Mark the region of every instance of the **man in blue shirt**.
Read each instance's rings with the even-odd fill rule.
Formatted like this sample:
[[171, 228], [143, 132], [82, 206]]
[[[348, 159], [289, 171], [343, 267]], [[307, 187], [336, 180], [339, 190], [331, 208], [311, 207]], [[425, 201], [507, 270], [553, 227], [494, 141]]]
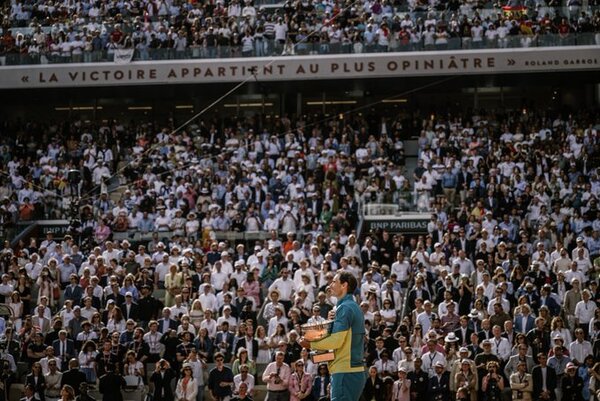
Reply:
[[446, 198], [450, 204], [455, 205], [455, 199], [456, 189], [458, 181], [456, 174], [452, 172], [450, 168], [446, 167], [443, 174], [441, 178], [443, 191]]

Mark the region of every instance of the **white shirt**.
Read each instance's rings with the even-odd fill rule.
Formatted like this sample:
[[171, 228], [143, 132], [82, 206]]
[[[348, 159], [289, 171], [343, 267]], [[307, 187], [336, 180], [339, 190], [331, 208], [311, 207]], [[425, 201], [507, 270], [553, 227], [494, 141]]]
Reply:
[[407, 280], [409, 276], [410, 268], [410, 264], [405, 260], [401, 261], [403, 262], [397, 262], [399, 261], [394, 262], [391, 267], [391, 273], [395, 273], [397, 277], [397, 281], [399, 282], [403, 282]]
[[315, 288], [316, 284], [314, 274], [311, 269], [307, 267], [306, 269], [301, 269], [303, 268], [298, 269], [294, 274], [294, 276], [293, 280], [296, 288], [304, 287], [303, 281], [302, 278], [303, 275], [307, 275], [310, 279], [310, 282]]
[[214, 312], [216, 312], [218, 308], [217, 298], [214, 294], [209, 292], [208, 294], [206, 293], [201, 294], [198, 299], [199, 299], [203, 310], [207, 310], [208, 309]]
[[161, 336], [161, 332], [151, 333], [153, 332], [148, 332], [144, 334], [143, 339], [148, 345], [149, 347], [149, 352], [152, 354], [160, 354], [160, 353], [164, 348], [163, 344], [160, 343]]
[[422, 358], [422, 367], [423, 371], [427, 372], [431, 377], [436, 374], [434, 367], [435, 363], [442, 362], [446, 366], [446, 359], [444, 355], [439, 352], [436, 351], [432, 352], [427, 352], [423, 354]]
[[500, 302], [505, 313], [509, 313], [510, 308], [510, 304], [508, 300], [502, 298], [499, 300], [496, 298], [492, 298], [494, 299], [490, 299], [487, 309], [487, 311], [489, 315], [493, 315], [494, 313], [494, 307], [495, 303]]
[[450, 304], [454, 304], [455, 309], [453, 310], [457, 311], [458, 309], [458, 305], [455, 301], [451, 301], [450, 303], [443, 302], [439, 305], [438, 310], [438, 314], [441, 316], [446, 315], [448, 312], [448, 305]]
[[571, 343], [569, 347], [569, 354], [572, 360], [576, 360], [580, 363], [582, 363], [587, 355], [593, 355], [593, 352], [591, 343], [585, 340], [581, 342], [576, 340]]
[[275, 39], [278, 40], [285, 40], [288, 29], [287, 25], [283, 23], [279, 23], [275, 24]]
[[282, 317], [278, 319], [276, 315], [269, 320], [268, 329], [267, 335], [270, 337], [271, 336], [276, 332], [277, 325], [281, 323], [282, 324], [283, 324], [285, 328], [287, 325], [288, 319], [284, 316], [280, 316]]
[[[594, 317], [597, 306], [594, 301], [590, 300], [586, 302], [582, 300], [576, 304], [574, 316], [578, 319], [579, 324], [584, 324], [589, 323], [592, 318]], [[584, 360], [580, 360], [581, 363]]]
[[511, 348], [510, 344], [506, 338], [500, 336], [500, 339], [494, 337], [491, 339], [492, 345], [492, 353], [497, 356], [500, 360], [506, 361], [510, 358], [511, 354]]
[[249, 373], [246, 375], [246, 379], [242, 381], [242, 377], [241, 373], [234, 377], [234, 384], [235, 392], [239, 392], [239, 387], [242, 382], [247, 384], [249, 395], [250, 393], [251, 395], [255, 385], [255, 380], [254, 376]]
[[209, 337], [213, 338], [216, 336], [217, 326], [216, 322], [213, 318], [209, 321], [208, 322], [206, 319], [202, 321], [200, 325], [200, 329], [205, 328], [207, 329]]
[[269, 293], [275, 289], [279, 290], [280, 294], [280, 299], [284, 301], [290, 301], [293, 294], [294, 289], [294, 285], [293, 280], [287, 279], [277, 278], [269, 288]]
[[423, 334], [424, 333], [426, 333], [430, 330], [433, 318], [437, 316], [433, 313], [427, 314], [425, 311], [420, 313], [417, 317], [417, 323], [421, 324]]

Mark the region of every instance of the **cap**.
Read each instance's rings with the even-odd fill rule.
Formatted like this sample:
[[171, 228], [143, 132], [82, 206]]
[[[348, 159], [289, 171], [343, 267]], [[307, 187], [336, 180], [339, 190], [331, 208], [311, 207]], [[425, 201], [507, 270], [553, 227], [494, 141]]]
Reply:
[[439, 361], [435, 363], [434, 366], [434, 367], [438, 367], [445, 368], [445, 366], [443, 362]]
[[132, 297], [132, 293], [128, 291], [127, 293], [126, 291], [125, 297]]
[[403, 366], [402, 366], [398, 368], [398, 373], [407, 373], [407, 369]]

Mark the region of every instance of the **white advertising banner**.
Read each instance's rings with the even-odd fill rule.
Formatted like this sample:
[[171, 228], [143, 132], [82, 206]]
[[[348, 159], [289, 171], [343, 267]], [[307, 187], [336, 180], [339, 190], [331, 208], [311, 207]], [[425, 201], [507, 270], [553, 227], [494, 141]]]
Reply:
[[133, 62], [121, 65], [109, 63], [40, 65], [30, 66], [10, 66], [0, 67], [0, 89], [17, 89], [62, 87], [132, 85], [191, 84], [239, 82], [249, 78], [265, 81], [382, 78], [477, 74], [533, 73], [600, 70], [600, 46], [578, 46], [517, 49], [504, 49], [370, 54], [314, 56], [297, 56], [269, 58], [204, 59]]
[[131, 62], [133, 58], [135, 49], [116, 49], [114, 53], [114, 60], [115, 64], [127, 64]]

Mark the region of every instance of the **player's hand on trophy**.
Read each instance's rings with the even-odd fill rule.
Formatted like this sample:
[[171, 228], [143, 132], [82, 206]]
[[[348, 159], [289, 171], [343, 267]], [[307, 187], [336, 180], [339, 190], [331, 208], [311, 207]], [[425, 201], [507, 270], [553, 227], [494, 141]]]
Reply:
[[310, 349], [310, 342], [308, 341], [303, 337], [301, 337], [298, 341], [298, 342], [302, 348]]

